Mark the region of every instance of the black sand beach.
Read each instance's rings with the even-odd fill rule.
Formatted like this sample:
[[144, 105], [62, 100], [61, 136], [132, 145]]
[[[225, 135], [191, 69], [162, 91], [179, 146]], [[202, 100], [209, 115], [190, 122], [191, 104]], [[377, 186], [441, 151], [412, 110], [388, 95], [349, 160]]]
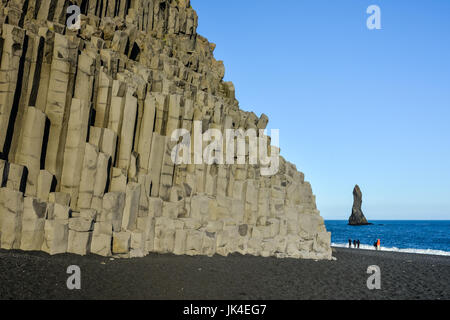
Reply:
[[[50, 257], [44, 253], [30, 253], [0, 250], [0, 299], [121, 299], [230, 300], [262, 299], [266, 300], [331, 299], [345, 300], [412, 299], [450, 299], [450, 257], [344, 249], [334, 249], [337, 261], [316, 261], [268, 258], [234, 255], [226, 258], [217, 256], [213, 258], [164, 255], [151, 255], [142, 259], [120, 260], [91, 256], [83, 257], [71, 255], [62, 255]], [[378, 265], [381, 269], [382, 290], [369, 291], [365, 283], [369, 276], [366, 272], [369, 265]], [[78, 265], [81, 269], [81, 290], [69, 291], [66, 286], [66, 281], [69, 276], [66, 271], [69, 265]]]

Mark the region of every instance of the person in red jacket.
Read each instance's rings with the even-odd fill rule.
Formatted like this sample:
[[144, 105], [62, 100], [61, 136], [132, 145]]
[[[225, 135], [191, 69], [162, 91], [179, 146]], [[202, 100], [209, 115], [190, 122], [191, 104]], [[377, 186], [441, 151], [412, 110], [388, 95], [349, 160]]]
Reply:
[[377, 241], [377, 250], [381, 250], [381, 242], [379, 238]]

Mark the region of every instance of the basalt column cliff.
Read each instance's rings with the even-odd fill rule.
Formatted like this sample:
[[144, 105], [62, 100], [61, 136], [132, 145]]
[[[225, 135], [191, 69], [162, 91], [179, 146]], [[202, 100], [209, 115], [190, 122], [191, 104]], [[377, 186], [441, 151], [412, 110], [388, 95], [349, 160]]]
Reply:
[[[51, 254], [68, 253], [140, 258], [151, 252], [185, 255], [206, 255], [239, 253], [252, 255], [320, 259], [331, 259], [330, 236], [317, 209], [310, 185], [296, 167], [280, 157], [278, 173], [269, 177], [261, 174], [261, 164], [174, 164], [172, 157], [177, 142], [171, 141], [172, 131], [182, 128], [194, 137], [199, 122], [201, 134], [211, 129], [265, 129], [268, 118], [240, 110], [232, 83], [223, 81], [224, 65], [213, 57], [214, 45], [196, 33], [198, 19], [188, 0], [1, 0], [0, 5], [0, 244], [3, 249], [38, 250]], [[72, 17], [67, 8], [77, 4], [81, 13], [79, 24], [73, 25], [67, 22]], [[258, 131], [258, 141], [266, 141], [268, 155], [275, 150], [268, 139]], [[242, 157], [250, 158], [247, 147]]]

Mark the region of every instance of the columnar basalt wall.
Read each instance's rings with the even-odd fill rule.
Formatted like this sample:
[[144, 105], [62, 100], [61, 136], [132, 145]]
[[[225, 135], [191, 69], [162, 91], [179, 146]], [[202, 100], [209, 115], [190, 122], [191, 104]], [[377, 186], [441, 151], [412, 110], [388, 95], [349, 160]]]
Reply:
[[[296, 258], [331, 259], [330, 238], [316, 205], [310, 185], [296, 168], [281, 157], [278, 172], [271, 176], [261, 176], [260, 165], [194, 164], [174, 165], [171, 156], [175, 145], [170, 138], [173, 131], [182, 128], [194, 135], [198, 122], [202, 133], [210, 129], [266, 129], [268, 118], [240, 110], [232, 82], [223, 82], [224, 64], [213, 57], [215, 45], [196, 33], [198, 18], [188, 0], [1, 0], [0, 8], [0, 244], [2, 249], [41, 250], [50, 254], [71, 253], [82, 255], [90, 253], [106, 256], [141, 257], [151, 252], [185, 255], [227, 255], [231, 253]], [[67, 27], [67, 8], [74, 3], [81, 9], [81, 28], [76, 30]], [[250, 160], [247, 148], [241, 155]], [[274, 152], [268, 142], [267, 152]], [[192, 147], [192, 155], [199, 152]]]

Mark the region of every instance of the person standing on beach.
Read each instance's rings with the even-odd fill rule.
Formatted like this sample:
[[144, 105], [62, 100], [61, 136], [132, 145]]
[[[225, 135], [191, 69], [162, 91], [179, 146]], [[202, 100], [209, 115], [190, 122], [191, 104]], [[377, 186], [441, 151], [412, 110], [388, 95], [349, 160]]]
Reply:
[[357, 242], [358, 241], [354, 240], [353, 241], [354, 248], [358, 247], [357, 246]]
[[352, 240], [351, 239], [347, 240], [349, 241], [349, 248], [351, 248], [352, 244]]
[[360, 246], [360, 240], [357, 240], [357, 247], [359, 250]]
[[381, 242], [379, 238], [377, 241], [377, 250], [381, 250]]

